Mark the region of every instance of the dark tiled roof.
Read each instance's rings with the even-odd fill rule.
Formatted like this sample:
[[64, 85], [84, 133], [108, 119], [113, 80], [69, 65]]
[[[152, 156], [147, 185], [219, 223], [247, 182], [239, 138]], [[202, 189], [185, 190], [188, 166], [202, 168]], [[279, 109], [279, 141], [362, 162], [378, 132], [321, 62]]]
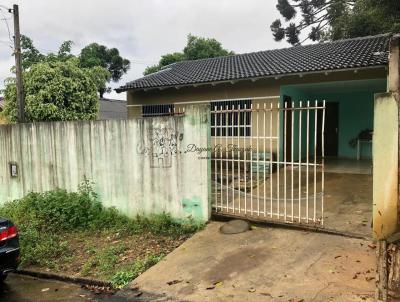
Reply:
[[101, 120], [114, 119], [126, 119], [127, 117], [127, 112], [126, 101], [116, 100], [106, 99], [102, 98], [104, 99], [100, 99], [99, 104], [100, 105], [99, 112], [99, 119]]
[[390, 34], [381, 35], [335, 41], [327, 43], [323, 43], [257, 52], [215, 58], [181, 62], [170, 65], [160, 71], [128, 83], [116, 90], [123, 91], [130, 89], [154, 88], [185, 85], [223, 81], [227, 81], [261, 77], [274, 76], [316, 71], [331, 70], [387, 65]]

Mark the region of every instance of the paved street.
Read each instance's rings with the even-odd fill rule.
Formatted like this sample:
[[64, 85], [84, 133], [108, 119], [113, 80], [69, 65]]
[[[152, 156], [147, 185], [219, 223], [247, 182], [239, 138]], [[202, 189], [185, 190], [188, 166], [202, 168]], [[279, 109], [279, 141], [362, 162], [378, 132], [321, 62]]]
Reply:
[[89, 290], [82, 289], [80, 285], [47, 280], [12, 274], [8, 276], [8, 277], [5, 283], [0, 288], [0, 301], [15, 302], [61, 302], [99, 301], [107, 301], [109, 297], [108, 295], [93, 295]]

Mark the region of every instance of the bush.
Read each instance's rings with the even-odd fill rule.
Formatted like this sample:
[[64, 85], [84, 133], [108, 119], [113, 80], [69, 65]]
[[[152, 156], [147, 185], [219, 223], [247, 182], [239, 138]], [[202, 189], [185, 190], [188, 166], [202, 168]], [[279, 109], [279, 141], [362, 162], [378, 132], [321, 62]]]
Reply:
[[63, 257], [68, 257], [71, 253], [62, 239], [63, 232], [80, 231], [128, 233], [132, 234], [145, 231], [163, 235], [176, 236], [183, 236], [191, 234], [198, 230], [202, 226], [194, 223], [182, 224], [173, 220], [168, 214], [155, 215], [145, 218], [139, 216], [135, 219], [131, 219], [120, 213], [114, 208], [105, 208], [99, 201], [89, 181], [85, 180], [79, 187], [77, 192], [67, 192], [66, 190], [58, 189], [42, 193], [30, 193], [21, 199], [6, 203], [0, 207], [0, 217], [10, 218], [18, 227], [20, 235], [21, 255], [21, 262], [22, 266], [39, 264], [48, 267], [52, 267], [52, 259], [57, 259]]

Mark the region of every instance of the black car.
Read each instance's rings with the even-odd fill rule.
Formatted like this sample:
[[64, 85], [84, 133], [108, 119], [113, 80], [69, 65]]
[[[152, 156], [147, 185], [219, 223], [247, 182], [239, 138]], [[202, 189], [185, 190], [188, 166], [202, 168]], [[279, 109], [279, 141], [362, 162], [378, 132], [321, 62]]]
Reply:
[[0, 218], [0, 282], [6, 279], [8, 273], [16, 270], [19, 263], [19, 259], [20, 255], [19, 245], [18, 232], [16, 227], [11, 221], [6, 219]]

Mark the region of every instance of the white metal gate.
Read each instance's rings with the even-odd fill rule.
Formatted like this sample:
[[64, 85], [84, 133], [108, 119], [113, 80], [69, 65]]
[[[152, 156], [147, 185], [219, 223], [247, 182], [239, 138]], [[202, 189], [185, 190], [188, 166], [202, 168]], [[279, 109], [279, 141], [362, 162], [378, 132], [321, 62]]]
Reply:
[[276, 98], [259, 98], [250, 100], [225, 100], [211, 103], [212, 167], [212, 205], [214, 213], [269, 220], [277, 220], [289, 223], [302, 223], [323, 225], [324, 199], [324, 138], [325, 102], [284, 102], [283, 106], [279, 106], [280, 100]]

